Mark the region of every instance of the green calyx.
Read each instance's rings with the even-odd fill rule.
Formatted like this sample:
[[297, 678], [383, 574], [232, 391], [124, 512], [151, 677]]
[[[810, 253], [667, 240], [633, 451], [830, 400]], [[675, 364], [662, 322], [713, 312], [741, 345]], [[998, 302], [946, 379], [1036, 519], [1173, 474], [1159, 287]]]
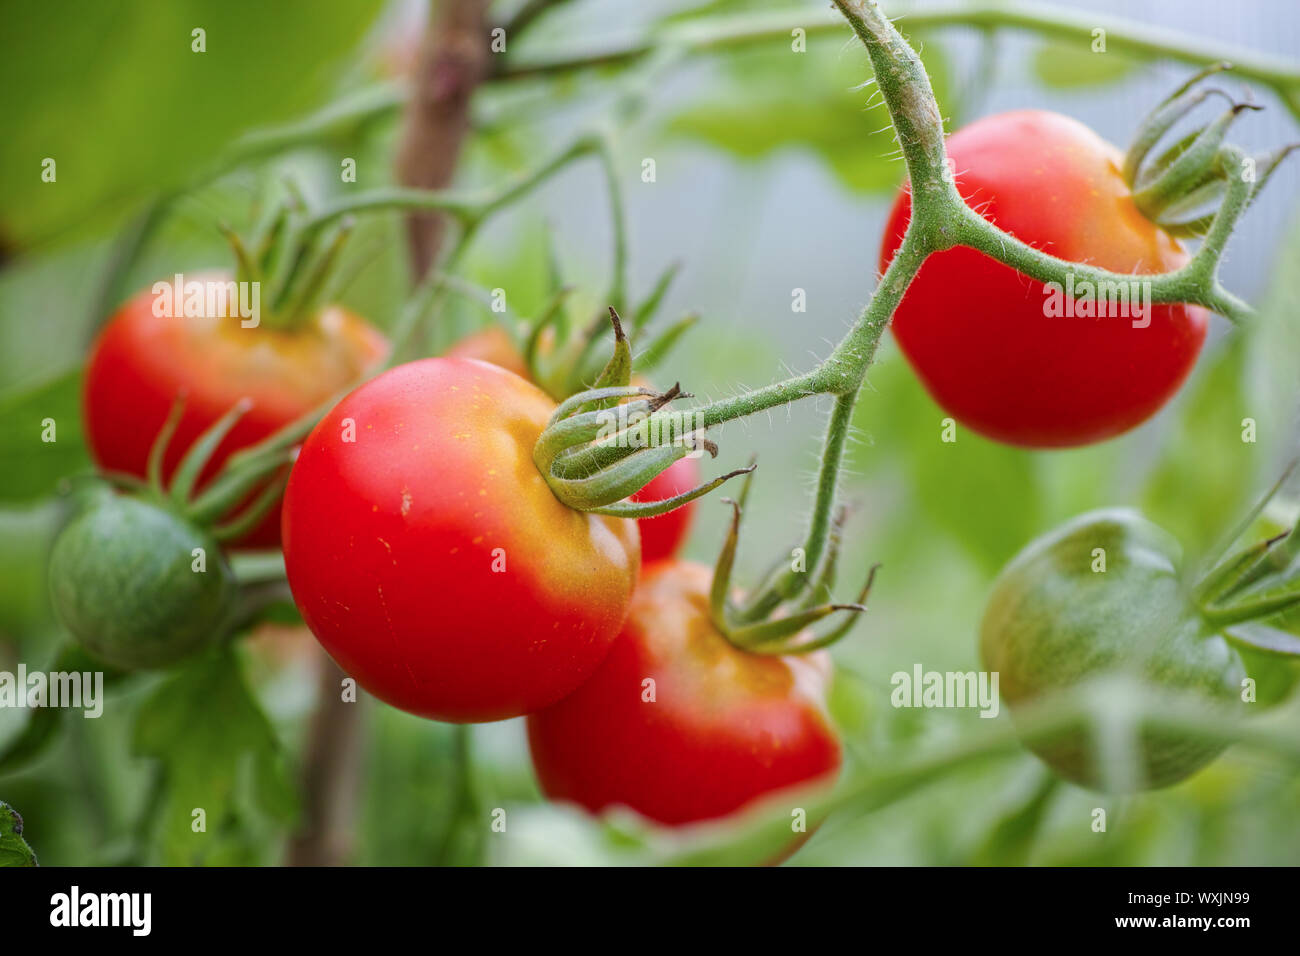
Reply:
[[[1253, 103], [1233, 101], [1223, 90], [1199, 85], [1207, 77], [1232, 68], [1224, 61], [1200, 71], [1159, 104], [1140, 125], [1123, 163], [1122, 172], [1133, 191], [1134, 202], [1146, 216], [1175, 237], [1203, 237], [1214, 223], [1216, 207], [1223, 201], [1231, 180], [1238, 177], [1249, 185], [1243, 209], [1250, 204], [1279, 163], [1295, 148], [1295, 144], [1254, 157], [1247, 157], [1224, 141], [1231, 126], [1243, 112], [1263, 109]], [[1152, 151], [1175, 125], [1210, 97], [1222, 97], [1229, 107], [1208, 123], [1187, 133], [1152, 159]]]
[[259, 324], [271, 329], [288, 330], [299, 327], [318, 311], [328, 298], [338, 258], [354, 227], [353, 217], [344, 216], [330, 234], [322, 236], [323, 228], [316, 225], [300, 192], [290, 184], [287, 195], [256, 228], [247, 243], [229, 227], [223, 224], [219, 226], [231, 247], [236, 263], [236, 280], [242, 283], [255, 283], [260, 292]]
[[[231, 457], [216, 478], [201, 491], [197, 490], [199, 478], [224, 439], [251, 407], [249, 399], [242, 400], [198, 437], [179, 462], [168, 486], [164, 487], [163, 460], [184, 410], [186, 396], [182, 393], [178, 397], [151, 449], [147, 466], [147, 482], [140, 489], [145, 497], [172, 510], [181, 518], [202, 527], [210, 527], [213, 537], [220, 542], [235, 539], [251, 531], [279, 501], [288, 478], [288, 468], [296, 454], [293, 445], [306, 423], [297, 423], [270, 438]], [[256, 497], [233, 517], [221, 520], [260, 487]]]
[[[803, 594], [767, 603], [764, 599], [772, 591], [760, 587], [743, 606], [733, 601], [732, 574], [738, 547], [740, 526], [755, 466], [751, 463], [737, 499], [723, 499], [734, 510], [728, 533], [715, 565], [710, 597], [710, 616], [715, 627], [734, 646], [752, 653], [775, 655], [805, 654], [827, 647], [846, 636], [867, 608], [866, 602], [880, 565], [870, 567], [864, 586], [851, 603], [838, 603], [830, 600], [836, 581], [845, 513], [842, 508], [836, 515], [830, 532], [825, 556], [812, 574], [800, 573], [807, 585]], [[813, 625], [839, 613], [843, 618], [833, 626], [818, 630]]]
[[[529, 378], [558, 402], [611, 378], [607, 360], [600, 357], [598, 347], [611, 323], [605, 312], [579, 324], [569, 306], [575, 287], [564, 283], [552, 244], [548, 244], [549, 278], [548, 300], [533, 318], [519, 318], [506, 311], [504, 328], [521, 351]], [[698, 314], [690, 313], [670, 322], [656, 322], [664, 299], [681, 266], [674, 264], [665, 269], [645, 298], [635, 306], [625, 323], [614, 305], [608, 308], [619, 320], [625, 334], [616, 343], [616, 360], [630, 363], [635, 354], [637, 373], [644, 375], [659, 367], [686, 333], [700, 320]], [[458, 277], [437, 274], [435, 283], [489, 309], [500, 310], [500, 305], [489, 291]]]
[[608, 314], [615, 334], [614, 352], [590, 387], [561, 401], [534, 446], [533, 460], [558, 500], [573, 509], [626, 518], [652, 517], [676, 509], [751, 469], [741, 469], [719, 476], [684, 493], [662, 501], [636, 502], [625, 500], [682, 458], [705, 451], [716, 457], [717, 447], [702, 436], [702, 430], [689, 426], [689, 418], [672, 419], [665, 427], [655, 415], [676, 399], [689, 397], [677, 385], [662, 394], [644, 387], [631, 385], [632, 349], [617, 311], [611, 307]]
[[[1210, 625], [1223, 630], [1229, 638], [1239, 645], [1270, 656], [1300, 659], [1300, 627], [1296, 623], [1300, 607], [1300, 524], [1300, 518], [1290, 529], [1234, 551], [1217, 561], [1193, 589], [1193, 597], [1200, 614]], [[1295, 469], [1295, 461], [1259, 501], [1233, 535], [1233, 541], [1241, 537], [1244, 529], [1258, 518]]]

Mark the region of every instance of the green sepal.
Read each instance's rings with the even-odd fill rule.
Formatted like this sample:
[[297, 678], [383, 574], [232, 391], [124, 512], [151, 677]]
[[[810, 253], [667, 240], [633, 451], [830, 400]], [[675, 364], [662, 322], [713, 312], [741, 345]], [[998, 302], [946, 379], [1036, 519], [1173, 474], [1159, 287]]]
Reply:
[[252, 408], [252, 400], [245, 398], [238, 401], [225, 415], [203, 432], [185, 454], [174, 473], [169, 490], [170, 499], [183, 510], [188, 503], [199, 477], [219, 446], [241, 417]]

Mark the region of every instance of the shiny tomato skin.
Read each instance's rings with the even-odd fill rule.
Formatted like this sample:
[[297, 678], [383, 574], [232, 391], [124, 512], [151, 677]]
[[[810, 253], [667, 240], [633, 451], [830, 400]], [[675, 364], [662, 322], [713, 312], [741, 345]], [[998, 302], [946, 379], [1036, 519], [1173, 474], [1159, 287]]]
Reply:
[[[645, 564], [674, 557], [688, 536], [696, 503], [691, 502], [663, 515], [638, 519], [641, 538], [642, 559]], [[683, 458], [676, 462], [632, 496], [632, 500], [642, 502], [663, 500], [688, 491], [702, 483], [699, 464], [697, 458]]]
[[[103, 468], [144, 477], [149, 453], [180, 392], [186, 393], [185, 410], [164, 457], [164, 476], [168, 479], [194, 440], [242, 399], [252, 399], [252, 406], [221, 443], [200, 478], [200, 486], [214, 476], [230, 454], [266, 438], [357, 381], [382, 360], [388, 347], [383, 335], [359, 317], [339, 307], [328, 307], [294, 331], [277, 331], [264, 326], [242, 328], [238, 317], [174, 317], [153, 315], [153, 291], [145, 289], [122, 306], [100, 332], [90, 352], [83, 389], [83, 412], [88, 442], [95, 461]], [[279, 540], [278, 508], [237, 544], [260, 547], [276, 546]], [[202, 277], [224, 282], [229, 277], [213, 275]]]
[[[363, 688], [397, 708], [441, 721], [478, 722], [515, 717], [547, 706], [574, 689], [595, 670], [621, 628], [639, 569], [639, 540], [634, 522], [570, 510], [556, 499], [531, 459], [533, 446], [555, 405], [540, 389], [506, 370], [477, 360], [437, 358], [412, 362], [386, 371], [343, 398], [308, 437], [292, 472], [283, 511], [283, 540], [288, 579], [299, 610], [323, 647]], [[353, 424], [356, 441], [346, 441]]]
[[[1045, 286], [970, 248], [958, 247], [930, 255], [909, 287], [891, 322], [898, 345], [936, 402], [961, 423], [995, 440], [1028, 447], [1071, 447], [1105, 440], [1135, 427], [1158, 411], [1179, 387], [1195, 363], [1205, 337], [1208, 317], [1204, 309], [1183, 304], [1150, 306], [1149, 327], [1133, 327], [1135, 317], [1092, 318], [1045, 315]], [[1189, 259], [1179, 243], [1140, 213], [1120, 173], [1120, 153], [1082, 124], [1050, 111], [1026, 110], [986, 117], [956, 132], [947, 142], [960, 193], [971, 207], [1016, 237], [1055, 256], [1124, 273], [1158, 273], [1182, 267]], [[886, 227], [879, 263], [882, 272], [900, 243], [910, 217], [910, 193], [904, 188], [894, 205]]]
[[[807, 657], [758, 656], [736, 649], [712, 626], [707, 613], [710, 570], [693, 563], [664, 562], [645, 568], [622, 633], [596, 674], [571, 695], [527, 720], [532, 758], [543, 791], [553, 799], [573, 802], [593, 812], [622, 804], [661, 824], [678, 825], [725, 817], [757, 799], [792, 786], [834, 781], [841, 763], [841, 747], [822, 705], [828, 660], [821, 651]], [[647, 678], [654, 680], [654, 702], [645, 700]]]

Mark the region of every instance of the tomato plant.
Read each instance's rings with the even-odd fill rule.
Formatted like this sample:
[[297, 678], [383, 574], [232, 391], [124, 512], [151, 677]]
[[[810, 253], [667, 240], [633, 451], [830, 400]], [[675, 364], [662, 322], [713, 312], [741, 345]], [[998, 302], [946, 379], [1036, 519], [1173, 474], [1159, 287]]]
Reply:
[[[1052, 297], [1045, 285], [973, 248], [953, 248], [931, 255], [914, 278], [891, 321], [896, 342], [938, 404], [960, 422], [998, 441], [1033, 447], [1069, 447], [1101, 441], [1129, 430], [1155, 414], [1177, 390], [1196, 361], [1206, 334], [1208, 313], [1193, 304], [1147, 304], [1141, 313], [1141, 284], [1123, 287], [1125, 307], [1103, 316], [1108, 303], [1096, 298], [1089, 306], [1062, 303], [1067, 315], [1049, 313]], [[983, 118], [954, 133], [946, 145], [959, 191], [970, 207], [1017, 238], [1062, 259], [1135, 275], [1178, 270], [1190, 260], [1178, 241], [1142, 214], [1121, 171], [1122, 155], [1080, 122], [1042, 110], [1023, 110]], [[910, 189], [903, 189], [886, 223], [879, 264], [884, 271], [898, 248], [911, 216]]]
[[[1288, 472], [1235, 531], [1219, 522], [1295, 450], [1295, 277], [1284, 266], [1264, 289], [1266, 259], [1294, 260], [1300, 238], [1278, 239], [1278, 217], [1245, 214], [1289, 193], [1264, 187], [1293, 146], [1249, 154], [1227, 134], [1262, 106], [1300, 118], [1300, 64], [1176, 26], [1111, 19], [1101, 31], [1064, 9], [958, 5], [900, 19], [888, 0], [833, 0], [839, 16], [653, 3], [612, 40], [549, 47], [527, 31], [561, 3], [448, 0], [361, 28], [369, 3], [348, 5], [354, 59], [308, 57], [332, 98], [309, 115], [249, 110], [219, 77], [264, 85], [264, 52], [300, 42], [301, 16], [151, 29], [158, 17], [47, 18], [31, 5], [2, 59], [24, 90], [0, 215], [0, 313], [49, 318], [0, 328], [0, 863], [200, 864], [765, 863], [798, 849], [809, 863], [1289, 863], [1300, 843], [1291, 808], [1300, 748], [1300, 507]], [[1126, 81], [1092, 123], [1032, 108], [978, 119], [1009, 29], [1038, 48], [1014, 95], [1032, 107], [1032, 83]], [[176, 94], [233, 123], [186, 156], [136, 137], [157, 182], [112, 168], [145, 89]], [[731, 520], [712, 571], [676, 558], [706, 495], [730, 480]], [[1178, 86], [1142, 120], [1130, 108], [1143, 90], [1113, 70], [1159, 62]], [[195, 275], [204, 299], [140, 282], [224, 257], [232, 272]], [[883, 223], [863, 219], [873, 192], [889, 209], [874, 288], [860, 262]], [[395, 22], [415, 62], [373, 76]], [[465, 324], [461, 305], [491, 311], [491, 323], [432, 358]], [[316, 5], [308, 34], [327, 36], [334, 5]], [[700, 148], [715, 151], [716, 178], [691, 175]], [[55, 228], [54, 208], [81, 210], [81, 229]], [[706, 79], [662, 96], [679, 66]], [[72, 149], [26, 110], [96, 147]], [[980, 32], [954, 61], [947, 32]], [[647, 272], [642, 246], [680, 258]], [[1161, 789], [1119, 805], [1094, 793]], [[865, 640], [829, 653], [831, 645], [864, 622]], [[684, 290], [702, 309], [671, 314]], [[891, 326], [901, 353], [878, 355]], [[359, 687], [388, 706], [356, 706]]]
[[529, 738], [534, 765], [543, 789], [551, 798], [574, 802], [594, 812], [621, 804], [662, 823], [678, 825], [725, 816], [766, 795], [797, 784], [833, 783], [841, 762], [840, 744], [823, 706], [829, 661], [824, 654], [802, 657], [759, 655], [733, 646], [714, 625], [709, 614], [710, 571], [701, 565], [666, 561], [648, 569], [631, 602], [626, 625], [602, 665], [584, 685], [558, 703], [528, 718]]
[[476, 359], [420, 360], [391, 369], [347, 395], [322, 419], [304, 444], [285, 494], [283, 541], [289, 582], [304, 619], [329, 653], [370, 692], [401, 709], [446, 721], [486, 721], [518, 716], [554, 702], [593, 673], [622, 624], [639, 567], [639, 539], [633, 522], [575, 511], [558, 502], [532, 464], [532, 448], [555, 405], [540, 390], [510, 372]]
[[[385, 337], [358, 316], [338, 306], [323, 308], [291, 328], [274, 328], [269, 322], [246, 328], [238, 315], [157, 315], [158, 296], [150, 289], [133, 296], [113, 315], [92, 346], [86, 369], [83, 403], [87, 441], [98, 465], [107, 470], [144, 477], [150, 448], [178, 397], [184, 400], [183, 412], [163, 463], [165, 477], [172, 476], [185, 448], [240, 400], [252, 401], [247, 412], [226, 436], [199, 480], [209, 482], [231, 454], [266, 438], [305, 415], [373, 369], [388, 351]], [[274, 511], [240, 542], [251, 547], [278, 543], [278, 511]], [[228, 275], [205, 277], [224, 284]]]

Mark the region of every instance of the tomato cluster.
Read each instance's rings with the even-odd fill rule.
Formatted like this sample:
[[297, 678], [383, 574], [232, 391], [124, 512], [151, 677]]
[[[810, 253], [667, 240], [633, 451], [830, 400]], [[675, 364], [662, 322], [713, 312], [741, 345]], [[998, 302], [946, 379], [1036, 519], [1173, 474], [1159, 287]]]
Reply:
[[[717, 819], [790, 787], [832, 783], [841, 767], [841, 743], [825, 711], [826, 655], [760, 654], [734, 643], [719, 620], [709, 569], [679, 560], [694, 505], [639, 520], [574, 509], [560, 500], [534, 462], [534, 448], [557, 408], [506, 331], [497, 327], [462, 340], [447, 355], [400, 364], [369, 378], [390, 347], [371, 325], [340, 307], [317, 308], [290, 325], [248, 329], [227, 315], [161, 316], [147, 291], [127, 302], [100, 333], [84, 378], [86, 430], [96, 461], [108, 474], [149, 479], [149, 496], [99, 495], [68, 525], [54, 552], [50, 578], [61, 617], [90, 651], [121, 668], [167, 666], [229, 630], [238, 581], [216, 538], [160, 484], [185, 471], [188, 448], [213, 444], [182, 485], [216, 486], [233, 454], [265, 440], [346, 390], [301, 443], [280, 508], [233, 543], [246, 546], [282, 545], [288, 584], [306, 625], [350, 677], [390, 705], [437, 721], [476, 722], [527, 716], [531, 755], [544, 793], [597, 812], [623, 805], [667, 826]], [[1206, 333], [1206, 314], [1195, 306], [1164, 303], [1126, 322], [1095, 314], [1052, 318], [1047, 287], [970, 248], [955, 247], [930, 256], [908, 288], [892, 321], [900, 347], [940, 406], [970, 427], [1003, 442], [1044, 448], [1097, 442], [1133, 428], [1165, 404], [1194, 364]], [[982, 651], [1013, 707], [1116, 670], [1230, 700], [1243, 671], [1240, 657], [1184, 601], [1169, 540], [1135, 515], [1093, 514], [1031, 545], [1000, 577], [984, 621]], [[958, 188], [970, 207], [1022, 240], [1059, 257], [1135, 275], [1178, 269], [1188, 257], [1175, 240], [1138, 212], [1115, 151], [1078, 123], [1053, 114], [1026, 110], [977, 121], [948, 142]], [[1140, 758], [1146, 782], [1159, 786], [1183, 778], [1221, 749], [1165, 733], [1143, 737]], [[1033, 743], [1061, 775], [1091, 786], [1104, 784], [1077, 738]], [[700, 484], [699, 463], [689, 456], [673, 463], [632, 497], [638, 502], [671, 499]], [[905, 188], [892, 209], [879, 261], [887, 269], [907, 230], [912, 204]], [[1113, 555], [1110, 577], [1084, 574], [1082, 559], [1098, 547]], [[1137, 629], [1116, 626], [1135, 603], [1154, 609]], [[247, 502], [268, 486], [261, 476], [234, 491]], [[212, 557], [201, 577], [185, 567], [194, 555]]]
[[726, 814], [771, 791], [832, 776], [839, 765], [839, 743], [821, 709], [815, 662], [749, 654], [730, 645], [708, 618], [709, 571], [662, 556], [640, 572], [638, 522], [575, 511], [558, 502], [532, 462], [532, 448], [555, 406], [538, 388], [499, 366], [474, 359], [443, 357], [400, 365], [356, 389], [333, 408], [306, 440], [286, 492], [282, 536], [290, 584], [304, 619], [329, 653], [367, 690], [396, 707], [442, 721], [490, 721], [529, 714], [535, 763], [547, 793], [595, 809], [622, 803], [666, 824], [688, 823]]

